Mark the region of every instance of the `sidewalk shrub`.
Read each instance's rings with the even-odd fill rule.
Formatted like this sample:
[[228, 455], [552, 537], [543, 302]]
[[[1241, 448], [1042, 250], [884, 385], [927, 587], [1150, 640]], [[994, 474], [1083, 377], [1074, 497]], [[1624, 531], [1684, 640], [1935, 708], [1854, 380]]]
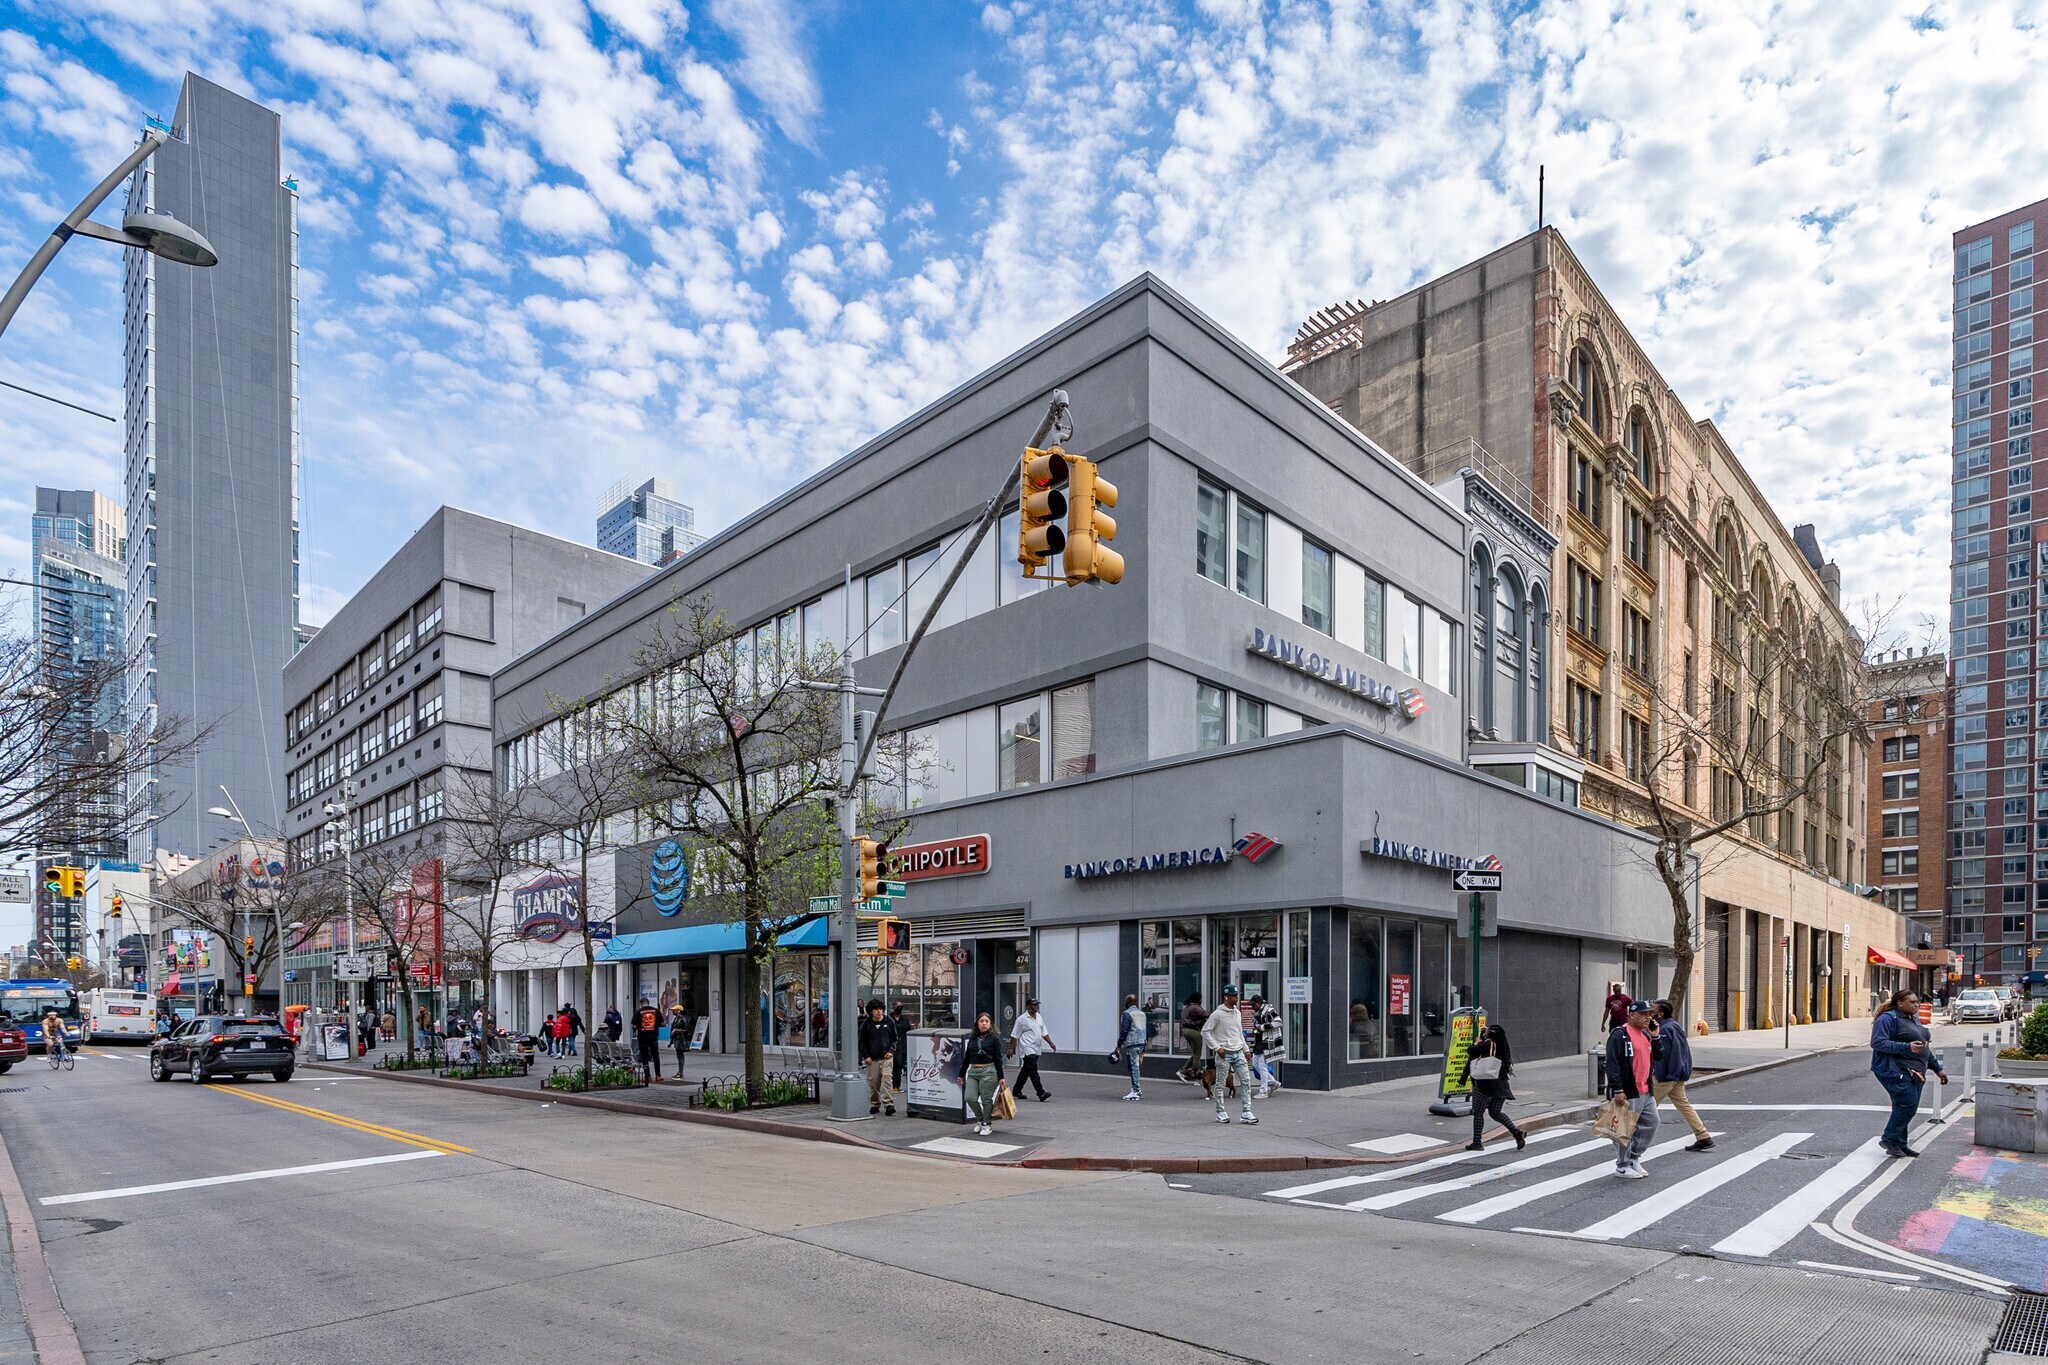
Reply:
[[2024, 1053], [2034, 1057], [2048, 1057], [2048, 1001], [2036, 1006], [2023, 1022], [2019, 1033], [2019, 1047]]
[[750, 1099], [744, 1080], [733, 1077], [705, 1081], [695, 1103], [704, 1107], [728, 1111], [813, 1104], [817, 1102], [815, 1078], [801, 1075], [770, 1075], [764, 1078], [759, 1095]]
[[[595, 1090], [639, 1087], [641, 1083], [634, 1068], [622, 1066], [600, 1066], [593, 1068], [588, 1089]], [[585, 1089], [583, 1073], [579, 1070], [555, 1071], [543, 1082], [547, 1088], [569, 1092], [579, 1092]]]
[[430, 1070], [435, 1068], [438, 1064], [436, 1060], [424, 1055], [409, 1057], [398, 1054], [389, 1054], [378, 1059], [375, 1064], [376, 1068], [393, 1071]]

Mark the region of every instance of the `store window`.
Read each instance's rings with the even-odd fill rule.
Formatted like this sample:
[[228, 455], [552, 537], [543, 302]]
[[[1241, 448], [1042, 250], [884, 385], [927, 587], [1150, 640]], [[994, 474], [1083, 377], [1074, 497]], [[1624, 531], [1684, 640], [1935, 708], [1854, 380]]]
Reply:
[[1382, 959], [1382, 922], [1378, 917], [1354, 913], [1349, 916], [1349, 984], [1348, 1059], [1352, 1061], [1372, 1060], [1384, 1056], [1384, 1005]]

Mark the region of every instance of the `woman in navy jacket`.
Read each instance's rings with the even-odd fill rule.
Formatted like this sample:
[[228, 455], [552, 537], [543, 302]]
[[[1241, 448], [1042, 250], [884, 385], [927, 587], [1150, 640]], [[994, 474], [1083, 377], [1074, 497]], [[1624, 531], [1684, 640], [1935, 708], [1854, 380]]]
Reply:
[[1927, 1041], [1916, 1020], [1918, 997], [1911, 989], [1897, 991], [1874, 1019], [1871, 1040], [1873, 1073], [1891, 1098], [1891, 1113], [1880, 1141], [1881, 1148], [1893, 1157], [1911, 1157], [1919, 1155], [1907, 1145], [1909, 1128], [1918, 1109], [1927, 1066]]

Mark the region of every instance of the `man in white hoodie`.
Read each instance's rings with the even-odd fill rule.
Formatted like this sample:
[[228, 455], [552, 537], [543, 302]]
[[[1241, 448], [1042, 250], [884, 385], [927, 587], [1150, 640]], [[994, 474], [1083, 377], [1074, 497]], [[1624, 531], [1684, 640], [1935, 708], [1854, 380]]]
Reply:
[[1213, 1089], [1216, 1122], [1229, 1123], [1224, 1098], [1226, 1080], [1234, 1076], [1242, 1105], [1240, 1122], [1254, 1125], [1259, 1121], [1251, 1108], [1251, 1081], [1246, 1054], [1246, 1045], [1236, 986], [1224, 986], [1220, 1007], [1210, 1014], [1202, 1029], [1203, 1040], [1216, 1060], [1217, 1072]]

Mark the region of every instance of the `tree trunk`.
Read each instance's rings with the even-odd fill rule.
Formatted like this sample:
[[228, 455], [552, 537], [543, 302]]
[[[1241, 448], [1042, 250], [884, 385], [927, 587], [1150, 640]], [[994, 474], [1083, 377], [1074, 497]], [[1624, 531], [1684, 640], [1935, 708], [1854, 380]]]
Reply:
[[762, 976], [763, 964], [760, 957], [759, 918], [749, 912], [745, 925], [745, 949], [741, 990], [742, 997], [745, 1085], [750, 1100], [761, 1095], [765, 1086], [765, 1073], [763, 1039]]
[[1690, 904], [1687, 896], [1686, 857], [1682, 847], [1674, 846], [1669, 851], [1660, 848], [1656, 860], [1657, 868], [1670, 898], [1673, 920], [1674, 978], [1668, 995], [1674, 1016], [1683, 1025], [1692, 969], [1695, 958], [1693, 923]]

